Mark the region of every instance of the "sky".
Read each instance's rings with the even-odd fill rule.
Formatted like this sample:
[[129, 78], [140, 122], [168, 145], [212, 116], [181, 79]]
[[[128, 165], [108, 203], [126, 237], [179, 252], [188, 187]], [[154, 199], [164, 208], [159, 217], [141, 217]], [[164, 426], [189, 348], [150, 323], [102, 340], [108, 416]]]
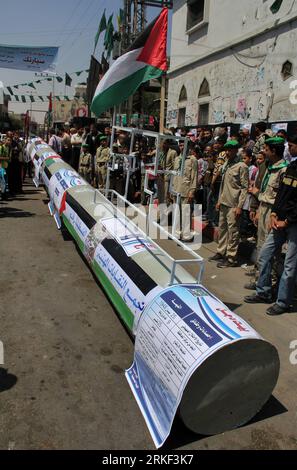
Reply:
[[[1, 12], [0, 45], [52, 46], [60, 46], [56, 73], [64, 78], [65, 72], [70, 73], [88, 69], [94, 46], [94, 40], [102, 14], [105, 8], [107, 18], [114, 12], [114, 26], [117, 25], [116, 18], [119, 8], [123, 8], [123, 0], [0, 0]], [[0, 68], [0, 80], [6, 86], [11, 86], [26, 82], [30, 82], [39, 79], [34, 73]], [[23, 87], [13, 91], [20, 95], [30, 93], [47, 96], [52, 90], [52, 85], [46, 83], [38, 85], [36, 91], [29, 87]], [[29, 102], [25, 104], [10, 103], [9, 110], [18, 113], [24, 113], [31, 107]], [[147, 17], [148, 23], [161, 11], [157, 8], [147, 8]], [[55, 79], [55, 95], [65, 95], [65, 84], [59, 85]], [[74, 75], [72, 85], [87, 81], [87, 73], [78, 76]], [[104, 34], [102, 34], [95, 53], [97, 59], [101, 58], [103, 38]], [[46, 110], [48, 105], [38, 100], [33, 105], [33, 110], [41, 109]], [[31, 116], [40, 122], [42, 113], [33, 112]], [[74, 87], [67, 89], [66, 95], [72, 97], [74, 93]]]

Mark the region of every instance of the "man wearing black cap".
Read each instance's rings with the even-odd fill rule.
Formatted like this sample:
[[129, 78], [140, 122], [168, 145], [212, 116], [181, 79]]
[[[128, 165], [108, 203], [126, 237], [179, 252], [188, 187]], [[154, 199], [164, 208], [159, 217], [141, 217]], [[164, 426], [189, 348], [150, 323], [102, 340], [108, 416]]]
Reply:
[[271, 303], [272, 298], [271, 285], [271, 275], [273, 262], [273, 258], [286, 242], [288, 244], [282, 277], [281, 277], [278, 290], [277, 300], [275, 304], [267, 310], [267, 314], [272, 316], [282, 314], [290, 310], [293, 298], [297, 272], [297, 135], [289, 139], [289, 150], [292, 157], [291, 162], [283, 176], [271, 213], [271, 230], [261, 252], [259, 261], [260, 267], [260, 275], [257, 284], [257, 290], [256, 295], [245, 297], [245, 302], [250, 303]]
[[100, 146], [97, 150], [95, 160], [95, 167], [96, 185], [100, 190], [105, 188], [107, 172], [107, 165], [109, 161], [110, 157], [110, 150], [108, 147], [107, 136], [100, 136]]
[[219, 236], [217, 254], [210, 259], [210, 261], [219, 261], [218, 268], [233, 267], [237, 267], [237, 253], [240, 237], [240, 219], [245, 201], [248, 193], [249, 181], [249, 172], [246, 164], [238, 160], [238, 150], [240, 145], [237, 140], [227, 141], [224, 147], [226, 154], [227, 161], [222, 168], [222, 180], [217, 208], [220, 212], [219, 229]]

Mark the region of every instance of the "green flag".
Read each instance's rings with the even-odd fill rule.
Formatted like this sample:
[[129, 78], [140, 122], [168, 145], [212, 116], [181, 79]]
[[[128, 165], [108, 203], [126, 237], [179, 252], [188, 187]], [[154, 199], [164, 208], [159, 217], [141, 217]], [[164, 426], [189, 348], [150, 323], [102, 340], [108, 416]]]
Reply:
[[22, 102], [26, 103], [26, 97], [23, 95], [21, 95]]
[[39, 96], [39, 98], [43, 103], [44, 101], [44, 100], [43, 96]]
[[283, 1], [284, 0], [275, 0], [275, 1], [270, 8], [271, 12], [274, 14], [278, 13], [278, 12], [280, 9], [282, 5]]
[[18, 103], [19, 101], [19, 96], [15, 95], [15, 98]]
[[55, 96], [56, 100], [60, 101], [60, 96]]
[[59, 76], [57, 76], [56, 79], [59, 83], [63, 82], [63, 78]]
[[112, 22], [113, 18], [113, 14], [111, 14], [109, 18], [105, 33], [104, 40], [104, 45], [107, 50], [108, 45], [110, 41], [110, 36], [112, 31], [113, 34], [113, 24]]
[[30, 95], [29, 97], [32, 103], [33, 102], [34, 104], [35, 100], [34, 96]]
[[26, 85], [32, 88], [35, 89], [36, 89], [35, 84], [34, 86], [33, 82], [29, 83]]
[[12, 86], [15, 88], [18, 89], [19, 87], [19, 85]]
[[11, 96], [12, 94], [13, 96], [13, 92], [11, 87], [7, 86], [7, 89]]
[[95, 38], [94, 53], [100, 36], [100, 35], [105, 29], [106, 31], [107, 24], [106, 22], [105, 9], [104, 12], [101, 18], [98, 30], [96, 34]]

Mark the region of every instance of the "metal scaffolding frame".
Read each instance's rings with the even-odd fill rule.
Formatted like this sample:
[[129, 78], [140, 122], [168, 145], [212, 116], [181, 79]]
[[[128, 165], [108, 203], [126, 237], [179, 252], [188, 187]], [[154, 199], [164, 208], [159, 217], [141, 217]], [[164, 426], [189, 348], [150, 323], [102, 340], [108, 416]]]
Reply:
[[[123, 207], [128, 206], [139, 215], [144, 218], [146, 222], [144, 231], [135, 226], [148, 240], [151, 243], [158, 247], [162, 252], [172, 263], [172, 268], [170, 281], [169, 285], [173, 285], [176, 278], [176, 267], [179, 265], [195, 263], [199, 265], [199, 271], [197, 277], [197, 282], [200, 283], [204, 272], [204, 260], [194, 251], [188, 246], [176, 237], [176, 228], [180, 212], [180, 193], [174, 192], [173, 187], [173, 178], [176, 176], [181, 177], [184, 175], [185, 161], [187, 157], [189, 140], [187, 137], [178, 137], [170, 135], [160, 134], [156, 132], [141, 129], [129, 128], [118, 126], [113, 126], [110, 145], [111, 159], [111, 163], [108, 167], [107, 173], [106, 188], [101, 192], [97, 190], [112, 205], [113, 198], [116, 198], [116, 202], [120, 201], [123, 203]], [[154, 138], [156, 143], [156, 155], [150, 169], [145, 170], [144, 192], [150, 196], [149, 209], [148, 213], [142, 210], [128, 200], [128, 189], [130, 177], [136, 169], [136, 157], [133, 151], [136, 136], [141, 136]], [[170, 175], [170, 191], [177, 199], [174, 210], [173, 215], [172, 233], [162, 227], [152, 216], [153, 200], [154, 193], [148, 188], [148, 175], [157, 176], [164, 175]], [[160, 143], [167, 140], [183, 141], [185, 143], [182, 158], [182, 162], [179, 171], [159, 170], [160, 156]], [[174, 242], [192, 256], [192, 259], [174, 259], [153, 240], [149, 236], [152, 226], [161, 233]], [[116, 169], [115, 166], [117, 159], [125, 160], [123, 167], [126, 173], [125, 190], [125, 194], [122, 195], [110, 188], [110, 175]], [[113, 152], [113, 148], [115, 140], [116, 131], [122, 131], [130, 134], [130, 150], [129, 155], [120, 154]], [[131, 220], [122, 215], [124, 219], [128, 220], [133, 224]], [[96, 192], [94, 201], [96, 203]]]

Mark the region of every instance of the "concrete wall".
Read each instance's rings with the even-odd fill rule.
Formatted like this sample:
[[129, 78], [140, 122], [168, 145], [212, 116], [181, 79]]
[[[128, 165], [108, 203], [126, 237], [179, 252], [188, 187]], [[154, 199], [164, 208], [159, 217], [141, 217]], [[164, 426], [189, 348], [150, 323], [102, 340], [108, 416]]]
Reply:
[[[208, 24], [201, 25], [200, 29], [191, 34], [186, 33], [187, 6], [185, 1], [176, 0], [174, 6], [171, 51], [171, 67], [169, 73], [169, 81], [167, 125], [177, 126], [178, 108], [186, 106], [186, 126], [197, 125], [199, 105], [209, 101], [210, 107], [209, 122], [213, 124], [225, 122], [253, 122], [269, 118], [270, 121], [297, 120], [297, 105], [290, 103], [290, 96], [293, 91], [290, 87], [291, 82], [297, 79], [297, 59], [296, 55], [297, 39], [297, 4], [291, 0], [284, 0], [281, 8], [278, 14], [273, 15], [270, 10], [273, 0], [262, 1], [256, 0], [206, 0], [209, 11]], [[281, 74], [282, 66], [287, 60], [293, 63], [293, 75], [285, 80]], [[199, 89], [205, 78], [209, 81], [210, 97], [198, 99]], [[184, 84], [187, 91], [187, 102], [179, 103], [180, 90]]]

